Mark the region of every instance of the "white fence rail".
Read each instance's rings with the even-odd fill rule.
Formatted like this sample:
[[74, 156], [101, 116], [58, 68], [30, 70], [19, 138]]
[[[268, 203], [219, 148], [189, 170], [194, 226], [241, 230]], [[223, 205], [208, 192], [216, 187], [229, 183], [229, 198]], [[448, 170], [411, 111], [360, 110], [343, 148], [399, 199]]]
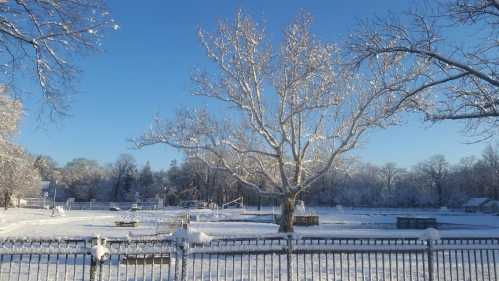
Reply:
[[[76, 210], [108, 210], [113, 207], [122, 209], [123, 210], [128, 210], [135, 206], [145, 210], [153, 210], [163, 208], [163, 204], [161, 200], [153, 200], [155, 201], [133, 202], [93, 202], [89, 201], [85, 202], [74, 202], [69, 201], [63, 202], [56, 202], [55, 204], [58, 206], [62, 206], [67, 209]], [[21, 207], [30, 208], [45, 208], [50, 207], [54, 204], [52, 200], [41, 198], [24, 198]]]

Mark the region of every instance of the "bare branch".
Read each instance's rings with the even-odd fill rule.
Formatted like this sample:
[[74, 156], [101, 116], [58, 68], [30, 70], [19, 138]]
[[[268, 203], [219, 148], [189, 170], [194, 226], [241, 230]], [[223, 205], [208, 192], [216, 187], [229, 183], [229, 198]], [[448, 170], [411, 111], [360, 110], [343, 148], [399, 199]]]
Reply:
[[7, 66], [2, 77], [15, 79], [23, 75], [25, 70], [33, 70], [30, 74], [34, 75], [43, 94], [45, 105], [53, 112], [63, 115], [67, 113], [69, 99], [74, 90], [74, 81], [78, 72], [75, 63], [71, 61], [76, 55], [82, 55], [90, 51], [100, 49], [102, 35], [104, 30], [111, 27], [115, 29], [118, 27], [111, 18], [102, 0], [54, 1], [28, 0], [18, 0], [0, 2], [0, 53], [8, 53], [9, 57], [4, 57], [3, 65]]

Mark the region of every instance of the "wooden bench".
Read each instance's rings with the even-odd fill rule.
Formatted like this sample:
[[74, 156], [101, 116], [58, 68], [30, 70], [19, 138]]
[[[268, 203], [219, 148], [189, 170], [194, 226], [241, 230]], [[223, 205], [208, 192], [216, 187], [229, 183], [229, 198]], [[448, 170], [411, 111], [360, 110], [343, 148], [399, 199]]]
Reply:
[[317, 215], [295, 215], [294, 218], [294, 224], [298, 226], [308, 226], [319, 225], [319, 216]]
[[139, 223], [138, 221], [115, 221], [115, 226], [120, 227], [137, 227]]
[[425, 217], [397, 217], [397, 228], [400, 229], [422, 229], [433, 228], [437, 228], [437, 221], [435, 218]]
[[[314, 214], [310, 214], [306, 215], [294, 215], [294, 225], [299, 226], [310, 226], [319, 225], [319, 216]], [[279, 224], [280, 218], [280, 214], [275, 214], [274, 217], [274, 223]]]

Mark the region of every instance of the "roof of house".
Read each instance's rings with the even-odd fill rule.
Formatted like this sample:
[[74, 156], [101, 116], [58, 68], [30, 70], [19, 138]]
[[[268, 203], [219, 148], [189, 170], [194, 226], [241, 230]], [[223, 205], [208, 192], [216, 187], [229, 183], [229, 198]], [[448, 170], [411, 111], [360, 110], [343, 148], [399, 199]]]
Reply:
[[489, 207], [499, 207], [499, 201], [495, 200], [490, 200], [484, 204], [484, 206]]
[[463, 207], [477, 207], [481, 206], [491, 200], [489, 198], [481, 197], [476, 197], [474, 198], [470, 198], [464, 205], [463, 203]]

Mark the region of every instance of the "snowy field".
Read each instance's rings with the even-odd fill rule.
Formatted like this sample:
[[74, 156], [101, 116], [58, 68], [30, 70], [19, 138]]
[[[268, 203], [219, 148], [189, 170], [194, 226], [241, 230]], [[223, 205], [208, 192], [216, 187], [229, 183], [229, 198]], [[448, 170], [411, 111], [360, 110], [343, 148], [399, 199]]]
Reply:
[[[125, 211], [66, 211], [65, 216], [51, 217], [51, 211], [36, 209], [10, 209], [6, 211], [0, 211], [0, 237], [72, 237], [100, 235], [106, 237], [118, 237], [150, 235], [155, 233], [158, 222], [173, 220], [177, 216], [188, 212], [197, 219], [191, 223], [193, 228], [213, 236], [245, 236], [273, 234], [277, 232], [277, 225], [271, 223], [271, 215], [264, 216], [244, 215], [243, 211], [252, 212], [251, 208], [246, 210], [234, 209], [216, 211], [212, 210], [188, 210], [175, 208], [155, 211], [139, 211], [135, 212]], [[410, 236], [419, 236], [422, 232], [418, 230], [397, 230], [395, 224], [397, 216], [414, 216], [435, 217], [439, 223], [440, 232], [442, 237], [499, 237], [499, 216], [484, 214], [475, 214], [453, 211], [440, 211], [389, 209], [391, 210], [373, 209], [346, 209], [342, 210], [333, 208], [309, 208], [320, 216], [320, 225], [309, 227], [296, 227], [296, 231], [301, 234], [316, 235], [372, 237], [387, 236], [405, 237]], [[136, 219], [140, 221], [139, 227], [114, 227], [114, 221]], [[267, 208], [265, 212], [270, 213], [273, 209]]]
[[[111, 242], [111, 258], [98, 266], [91, 266], [88, 250], [75, 242], [56, 242], [54, 247], [50, 242], [30, 242], [29, 238], [23, 246], [16, 242], [8, 242], [10, 246], [0, 248], [6, 253], [0, 256], [0, 281], [23, 280], [125, 280], [130, 281], [177, 280], [184, 264], [186, 280], [206, 281], [301, 280], [312, 281], [321, 280], [384, 280], [429, 280], [429, 274], [427, 268], [429, 259], [425, 241], [415, 240], [379, 240], [355, 239], [348, 243], [306, 238], [298, 239], [288, 248], [285, 240], [258, 239], [244, 240], [213, 241], [200, 247], [187, 248], [186, 252], [179, 251], [170, 240], [150, 242]], [[0, 238], [13, 237], [52, 238], [101, 236], [109, 238], [129, 237], [155, 234], [157, 223], [170, 221], [188, 212], [193, 216], [192, 228], [217, 237], [269, 235], [277, 233], [277, 225], [270, 222], [272, 209], [267, 208], [262, 212], [268, 215], [255, 215], [255, 209], [232, 209], [224, 211], [172, 209], [153, 211], [68, 211], [65, 216], [51, 217], [51, 211], [35, 209], [12, 209], [1, 211]], [[444, 237], [499, 237], [499, 216], [448, 211], [360, 209], [315, 208], [310, 210], [320, 215], [320, 226], [295, 228], [298, 233], [312, 236], [363, 237], [422, 237], [424, 230], [397, 230], [395, 224], [397, 216], [435, 217], [439, 223], [440, 235]], [[495, 238], [473, 241], [465, 240], [459, 242], [442, 240], [436, 244], [432, 254], [435, 280], [446, 281], [497, 280], [499, 252]], [[139, 227], [115, 227], [115, 220], [140, 220]], [[39, 247], [33, 254], [26, 254], [24, 245]], [[146, 262], [146, 253], [157, 255], [156, 261]], [[294, 250], [289, 259], [281, 250], [285, 248]], [[288, 271], [292, 277], [287, 278]]]

